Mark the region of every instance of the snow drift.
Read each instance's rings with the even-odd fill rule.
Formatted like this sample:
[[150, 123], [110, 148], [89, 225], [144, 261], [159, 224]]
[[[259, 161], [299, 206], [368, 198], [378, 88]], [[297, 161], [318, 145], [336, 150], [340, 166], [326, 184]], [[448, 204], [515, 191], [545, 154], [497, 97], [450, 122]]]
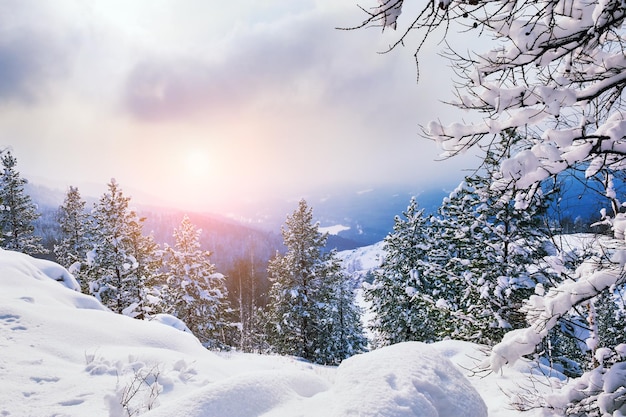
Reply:
[[[141, 321], [112, 313], [93, 298], [77, 292], [75, 280], [59, 265], [0, 249], [0, 416], [105, 416], [114, 417], [143, 414], [148, 417], [171, 416], [194, 417], [198, 416], [243, 417], [382, 416], [391, 417], [463, 415], [469, 417], [490, 416], [509, 416], [517, 413], [506, 408], [507, 399], [500, 391], [501, 383], [511, 383], [496, 376], [468, 381], [465, 369], [487, 357], [474, 344], [450, 341], [427, 345], [415, 342], [395, 345], [350, 358], [337, 367], [317, 366], [294, 358], [235, 353], [215, 354], [204, 349], [193, 335], [167, 317], [152, 321]], [[482, 392], [487, 405], [477, 391]]]

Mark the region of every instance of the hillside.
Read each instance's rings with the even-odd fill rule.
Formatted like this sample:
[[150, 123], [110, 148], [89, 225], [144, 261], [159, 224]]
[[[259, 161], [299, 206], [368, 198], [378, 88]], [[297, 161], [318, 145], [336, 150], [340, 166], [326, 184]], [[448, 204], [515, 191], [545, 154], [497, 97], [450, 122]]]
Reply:
[[[487, 415], [486, 402], [490, 416], [514, 416], [520, 414], [509, 409], [506, 393], [516, 389], [530, 369], [523, 363], [503, 376], [470, 377], [470, 369], [485, 356], [482, 349], [472, 344], [450, 341], [429, 345], [418, 343], [404, 343], [350, 358], [337, 367], [316, 366], [291, 357], [230, 353], [218, 354], [205, 350], [193, 336], [164, 323], [181, 326], [169, 315], [152, 321], [140, 321], [111, 313], [94, 299], [72, 290], [76, 284], [66, 271], [50, 262], [37, 260], [18, 253], [0, 250], [0, 342], [3, 354], [0, 360], [0, 415], [11, 416], [99, 416], [119, 417], [134, 412], [147, 416], [298, 417], [359, 415], [363, 417], [386, 416], [394, 417], [463, 415], [469, 417]], [[523, 415], [534, 416], [540, 415], [532, 412]]]

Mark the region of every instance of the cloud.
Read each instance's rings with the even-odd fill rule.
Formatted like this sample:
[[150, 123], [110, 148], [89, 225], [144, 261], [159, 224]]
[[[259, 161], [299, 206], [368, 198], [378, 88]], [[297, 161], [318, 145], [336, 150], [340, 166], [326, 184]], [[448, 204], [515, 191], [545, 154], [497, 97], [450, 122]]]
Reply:
[[164, 120], [192, 115], [200, 111], [204, 113], [236, 108], [246, 105], [261, 97], [276, 97], [282, 93], [295, 91], [297, 84], [316, 63], [319, 47], [305, 44], [301, 31], [286, 27], [284, 33], [278, 34], [279, 29], [266, 26], [233, 35], [216, 47], [224, 52], [218, 56], [175, 56], [141, 59], [131, 70], [126, 81], [123, 100], [128, 110], [139, 119], [150, 120]]
[[[419, 124], [439, 115], [435, 101], [447, 81], [441, 68], [434, 69], [434, 79], [423, 78], [422, 86], [416, 86], [413, 53], [408, 47], [385, 55], [376, 54], [390, 44], [389, 34], [374, 30], [347, 32], [334, 29], [360, 19], [359, 9], [350, 2], [271, 0], [265, 1], [237, 0], [212, 13], [213, 3], [199, 0], [182, 3], [170, 0], [126, 2], [122, 0], [59, 0], [50, 6], [37, 0], [5, 0], [19, 16], [12, 25], [3, 21], [4, 2], [0, 2], [0, 61], [0, 87], [0, 123], [5, 140], [19, 139], [20, 159], [41, 177], [47, 176], [49, 160], [61, 160], [53, 175], [102, 182], [113, 176], [153, 194], [182, 192], [178, 175], [185, 167], [173, 155], [174, 151], [190, 152], [196, 149], [211, 155], [211, 174], [201, 185], [194, 183], [190, 199], [199, 198], [196, 188], [218, 200], [220, 195], [263, 193], [267, 190], [294, 189], [351, 181], [374, 186], [378, 182], [416, 179], [423, 176], [432, 182], [431, 161], [437, 155], [435, 146], [418, 139]], [[437, 169], [438, 178], [452, 174], [453, 169]], [[6, 101], [32, 103], [27, 106]]]
[[58, 42], [43, 31], [37, 31], [24, 28], [11, 28], [4, 31], [0, 37], [0, 100], [5, 102], [10, 101], [17, 101], [28, 104], [36, 103], [45, 95], [51, 84], [62, 77], [66, 73], [68, 66], [68, 53]]
[[294, 104], [336, 106], [347, 106], [354, 100], [363, 105], [364, 96], [379, 92], [383, 85], [397, 85], [393, 77], [397, 70], [385, 72], [394, 67], [395, 60], [390, 55], [385, 63], [381, 58], [374, 66], [364, 53], [376, 58], [375, 49], [363, 47], [363, 39], [335, 29], [332, 22], [338, 18], [327, 11], [309, 10], [296, 15], [290, 15], [284, 19], [237, 29], [217, 43], [206, 46], [206, 52], [194, 55], [147, 56], [139, 60], [129, 72], [122, 95], [124, 106], [133, 116], [146, 121], [164, 121], [192, 116], [198, 113], [208, 114], [237, 109], [262, 101], [266, 105], [287, 108]]
[[132, 69], [127, 80], [123, 99], [128, 109], [136, 117], [140, 119], [151, 120], [167, 119], [187, 114], [199, 108], [206, 107], [216, 95], [220, 83], [211, 77], [209, 68], [199, 61], [178, 62], [163, 60], [143, 60]]

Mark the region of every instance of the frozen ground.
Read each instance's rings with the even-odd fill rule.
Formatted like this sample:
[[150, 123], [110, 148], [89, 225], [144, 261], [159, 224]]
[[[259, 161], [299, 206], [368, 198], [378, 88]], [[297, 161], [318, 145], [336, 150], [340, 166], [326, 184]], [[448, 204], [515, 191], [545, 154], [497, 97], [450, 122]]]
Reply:
[[[217, 354], [205, 350], [192, 335], [165, 324], [168, 320], [146, 322], [110, 313], [94, 299], [73, 290], [76, 286], [72, 277], [55, 264], [38, 261], [18, 253], [0, 250], [0, 416], [24, 417], [35, 416], [123, 416], [134, 413], [146, 416], [214, 417], [381, 416], [389, 417], [428, 416], [514, 416], [522, 414], [511, 409], [508, 395], [519, 391], [530, 369], [523, 363], [501, 375], [472, 376], [471, 369], [486, 357], [479, 346], [453, 340], [436, 344], [404, 343], [350, 358], [338, 367], [315, 366], [295, 358], [236, 353]], [[529, 416], [545, 415], [536, 410], [523, 414]]]

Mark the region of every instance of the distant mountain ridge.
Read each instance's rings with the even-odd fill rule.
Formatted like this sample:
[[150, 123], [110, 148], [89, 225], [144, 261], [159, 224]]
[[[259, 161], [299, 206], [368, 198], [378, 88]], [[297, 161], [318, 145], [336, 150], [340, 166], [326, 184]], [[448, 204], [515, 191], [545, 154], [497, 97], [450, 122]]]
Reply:
[[[240, 211], [226, 214], [189, 212], [184, 210], [150, 205], [143, 205], [131, 197], [131, 206], [136, 207], [146, 219], [145, 227], [146, 233], [153, 232], [157, 241], [171, 243], [172, 230], [178, 226], [184, 214], [188, 214], [193, 222], [203, 230], [203, 240], [207, 248], [214, 253], [215, 261], [229, 265], [234, 257], [245, 256], [250, 241], [262, 241], [257, 246], [257, 256], [269, 259], [276, 250], [282, 250], [281, 226], [296, 207], [300, 198], [283, 199], [279, 198], [268, 198], [263, 201], [255, 201], [241, 207]], [[421, 207], [430, 212], [434, 212], [447, 192], [443, 190], [412, 192], [409, 187], [394, 186], [371, 189], [341, 187], [331, 190], [322, 190], [302, 196], [313, 210], [314, 220], [319, 222], [322, 231], [327, 229], [329, 233], [327, 248], [341, 250], [352, 249], [372, 244], [382, 240], [393, 229], [394, 217], [405, 210], [412, 196], [416, 195]], [[26, 191], [44, 214], [39, 226], [44, 229], [48, 240], [54, 239], [54, 219], [56, 211], [64, 200], [65, 192], [29, 182]], [[88, 211], [100, 197], [83, 195]], [[220, 259], [222, 251], [228, 251], [230, 261]]]
[[[216, 261], [229, 266], [235, 257], [248, 256], [250, 243], [258, 240], [255, 256], [268, 259], [278, 250], [283, 250], [282, 244], [281, 227], [296, 207], [299, 200], [303, 197], [313, 210], [314, 219], [319, 222], [321, 230], [329, 232], [327, 249], [348, 250], [370, 245], [381, 241], [393, 230], [394, 219], [405, 211], [412, 197], [416, 197], [419, 206], [428, 214], [436, 212], [442, 201], [457, 184], [450, 184], [447, 190], [442, 187], [422, 190], [409, 186], [381, 186], [373, 188], [340, 186], [309, 192], [299, 197], [288, 198], [268, 197], [260, 201], [250, 201], [227, 213], [201, 213], [150, 205], [141, 205], [139, 201], [131, 200], [131, 205], [138, 208], [146, 218], [146, 232], [153, 232], [158, 242], [170, 242], [173, 229], [178, 226], [184, 214], [188, 214], [194, 223], [203, 230], [203, 238], [208, 249], [214, 252]], [[561, 177], [563, 193], [558, 201], [551, 204], [548, 214], [553, 219], [568, 219], [573, 224], [578, 218], [589, 224], [590, 219], [598, 220], [600, 208], [607, 206], [606, 198], [597, 191], [591, 191], [583, 186], [583, 179], [578, 176]], [[30, 183], [25, 190], [46, 214], [40, 227], [49, 240], [54, 233], [53, 214], [64, 199], [65, 191]], [[89, 210], [99, 197], [83, 196]], [[219, 259], [225, 251], [230, 252], [224, 259]]]
[[327, 247], [345, 250], [373, 244], [383, 239], [393, 228], [395, 215], [400, 215], [406, 210], [411, 198], [415, 196], [420, 206], [428, 213], [434, 213], [440, 205], [442, 200], [450, 192], [443, 189], [436, 189], [416, 191], [407, 186], [384, 186], [373, 188], [343, 187], [312, 192], [299, 198], [287, 199], [269, 199], [261, 203], [256, 202], [248, 206], [242, 206], [239, 213], [230, 213], [234, 217], [245, 223], [268, 230], [279, 230], [286, 218], [297, 206], [297, 201], [303, 197], [313, 210], [314, 219], [319, 222], [322, 231], [328, 230], [329, 236]]

